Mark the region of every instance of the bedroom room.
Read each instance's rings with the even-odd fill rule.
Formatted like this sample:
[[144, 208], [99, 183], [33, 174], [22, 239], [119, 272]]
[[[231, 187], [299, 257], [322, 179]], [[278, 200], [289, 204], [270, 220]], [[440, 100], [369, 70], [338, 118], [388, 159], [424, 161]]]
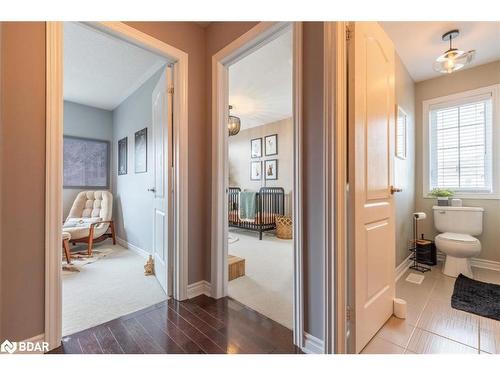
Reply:
[[247, 55], [229, 67], [229, 110], [228, 165], [229, 169], [228, 214], [228, 263], [229, 270], [228, 295], [236, 300], [287, 327], [292, 329], [293, 293], [293, 281], [292, 196], [294, 161], [294, 137], [292, 99], [292, 32], [287, 30], [268, 43]]
[[65, 22], [64, 27], [63, 216], [62, 300], [63, 310], [62, 330], [63, 336], [78, 332], [166, 300], [168, 294], [165, 270], [155, 252], [155, 236], [153, 211], [157, 209], [157, 184], [155, 170], [157, 155], [165, 156], [162, 148], [155, 153], [158, 139], [156, 110], [155, 97], [165, 97], [169, 71], [166, 59], [146, 50], [93, 28], [83, 23]]

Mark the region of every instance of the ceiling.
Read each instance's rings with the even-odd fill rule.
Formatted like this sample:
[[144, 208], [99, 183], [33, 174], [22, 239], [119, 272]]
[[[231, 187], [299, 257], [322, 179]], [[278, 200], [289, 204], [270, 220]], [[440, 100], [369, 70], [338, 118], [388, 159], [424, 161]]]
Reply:
[[229, 104], [233, 106], [231, 114], [241, 118], [241, 128], [245, 129], [281, 120], [292, 116], [292, 31], [288, 31], [229, 67]]
[[113, 110], [166, 63], [165, 59], [146, 50], [79, 23], [64, 22], [64, 99], [70, 101], [107, 110]]
[[379, 22], [394, 43], [397, 51], [412, 78], [416, 82], [440, 76], [441, 74], [433, 70], [432, 65], [436, 58], [449, 48], [448, 43], [441, 40], [442, 34], [453, 29], [459, 29], [460, 35], [453, 42], [453, 46], [464, 51], [476, 50], [474, 58], [468, 68], [480, 65], [500, 59], [500, 22], [463, 22], [444, 21], [440, 22]]

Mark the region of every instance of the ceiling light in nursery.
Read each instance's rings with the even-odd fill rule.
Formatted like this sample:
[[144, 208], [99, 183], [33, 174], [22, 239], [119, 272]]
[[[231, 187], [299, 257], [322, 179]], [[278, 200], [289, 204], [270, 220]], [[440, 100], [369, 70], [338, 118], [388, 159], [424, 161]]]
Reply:
[[[228, 128], [229, 136], [233, 136], [238, 134], [240, 130], [241, 126], [241, 121], [239, 117], [230, 115], [229, 113]], [[229, 110], [230, 110], [234, 107], [231, 105], [229, 105]]]
[[471, 62], [475, 52], [473, 49], [467, 52], [462, 51], [452, 47], [452, 39], [456, 38], [459, 34], [459, 29], [448, 31], [448, 32], [442, 35], [442, 41], [449, 41], [449, 49], [445, 53], [438, 57], [434, 63], [433, 67], [435, 71], [442, 73], [447, 73], [449, 74], [455, 71], [460, 69]]

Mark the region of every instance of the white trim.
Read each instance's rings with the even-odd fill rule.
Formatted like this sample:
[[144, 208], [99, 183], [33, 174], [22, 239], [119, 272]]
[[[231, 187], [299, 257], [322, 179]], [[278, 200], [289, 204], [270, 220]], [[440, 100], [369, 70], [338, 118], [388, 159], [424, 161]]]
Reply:
[[474, 267], [491, 270], [498, 271], [500, 272], [500, 262], [485, 259], [477, 258], [472, 258], [471, 261], [471, 265]]
[[62, 338], [62, 302], [61, 257], [62, 232], [61, 228], [62, 218], [62, 153], [63, 119], [63, 26], [62, 22], [46, 22], [46, 164], [45, 195], [45, 328], [44, 334], [50, 350], [59, 346]]
[[294, 344], [301, 347], [303, 342], [303, 310], [302, 211], [302, 137], [302, 117], [301, 113], [302, 99], [302, 24], [298, 22], [260, 22], [254, 27], [212, 56], [212, 196], [211, 231], [212, 235], [211, 248], [211, 293], [213, 298], [220, 298], [227, 295], [227, 242], [225, 238], [228, 229], [227, 212], [228, 164], [225, 155], [227, 155], [227, 129], [224, 125], [228, 119], [228, 100], [227, 96], [228, 82], [228, 70], [229, 66], [279, 35], [293, 24], [293, 49], [294, 82], [293, 92], [294, 128], [294, 202], [293, 206], [294, 224], [294, 309], [293, 313], [294, 329]]
[[202, 280], [188, 285], [187, 292], [188, 299], [190, 299], [200, 295], [205, 295], [210, 297], [211, 295], [211, 286], [209, 282], [205, 280]]
[[[500, 262], [498, 261], [489, 260], [480, 258], [472, 258], [471, 261], [471, 266], [474, 267], [478, 268], [491, 270], [500, 272]], [[439, 251], [438, 250], [437, 258], [439, 261], [444, 262], [446, 256], [443, 252]]]
[[304, 344], [301, 348], [304, 353], [309, 354], [324, 354], [325, 352], [324, 341], [306, 332], [304, 332], [303, 339]]
[[[58, 347], [61, 341], [62, 329], [61, 278], [60, 260], [62, 211], [62, 120], [63, 92], [62, 88], [63, 50], [63, 28], [61, 22], [46, 22], [46, 29], [46, 108], [46, 182], [45, 251], [46, 255], [45, 268], [45, 336], [51, 349]], [[175, 226], [173, 260], [173, 297], [178, 300], [187, 299], [188, 255], [188, 114], [188, 55], [184, 52], [121, 22], [92, 22], [86, 24], [165, 57], [174, 63], [174, 134], [175, 160], [174, 191], [175, 198], [174, 205]]]
[[146, 259], [152, 254], [145, 250], [119, 237], [116, 237], [116, 239], [117, 243], [123, 247], [132, 251], [137, 254]]
[[412, 254], [411, 254], [406, 258], [396, 267], [395, 272], [396, 277], [395, 278], [396, 282], [400, 279], [409, 268], [411, 266], [412, 262], [410, 258], [411, 258]]
[[466, 199], [500, 199], [500, 174], [499, 170], [500, 162], [500, 150], [498, 146], [500, 143], [500, 130], [498, 124], [500, 121], [500, 83], [450, 95], [430, 99], [422, 101], [422, 121], [423, 125], [422, 130], [422, 151], [423, 165], [422, 169], [423, 191], [423, 199], [436, 199], [433, 197], [429, 197], [430, 187], [430, 178], [431, 166], [429, 142], [430, 137], [429, 130], [429, 112], [431, 107], [450, 102], [452, 104], [461, 102], [469, 98], [483, 95], [491, 93], [492, 99], [492, 130], [493, 134], [492, 139], [492, 192], [485, 193], [460, 191], [455, 193], [454, 197]]
[[346, 233], [347, 207], [346, 203], [347, 161], [347, 111], [346, 22], [325, 22], [324, 29], [324, 125], [325, 153], [324, 157], [325, 175], [325, 236], [325, 314], [324, 347], [325, 353], [346, 353], [346, 270], [347, 254]]

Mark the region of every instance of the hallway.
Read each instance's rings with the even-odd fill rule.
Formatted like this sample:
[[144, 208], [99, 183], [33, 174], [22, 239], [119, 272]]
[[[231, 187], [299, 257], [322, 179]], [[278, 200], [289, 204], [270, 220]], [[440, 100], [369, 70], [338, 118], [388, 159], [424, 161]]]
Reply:
[[292, 344], [292, 331], [248, 308], [230, 298], [224, 298], [217, 300], [202, 295], [182, 302], [170, 300], [75, 334], [64, 337], [62, 346], [49, 353], [56, 354], [205, 354], [300, 354], [300, 350]]

